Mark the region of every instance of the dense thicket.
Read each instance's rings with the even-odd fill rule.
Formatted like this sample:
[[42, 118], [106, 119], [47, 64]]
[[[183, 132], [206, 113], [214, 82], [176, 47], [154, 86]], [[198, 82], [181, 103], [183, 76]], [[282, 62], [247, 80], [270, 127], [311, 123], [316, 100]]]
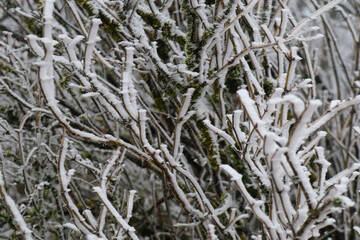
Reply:
[[360, 4], [358, 0], [303, 0], [44, 0], [2, 0], [0, 7], [0, 239], [218, 239], [360, 239], [358, 170], [360, 166], [359, 138], [360, 36]]

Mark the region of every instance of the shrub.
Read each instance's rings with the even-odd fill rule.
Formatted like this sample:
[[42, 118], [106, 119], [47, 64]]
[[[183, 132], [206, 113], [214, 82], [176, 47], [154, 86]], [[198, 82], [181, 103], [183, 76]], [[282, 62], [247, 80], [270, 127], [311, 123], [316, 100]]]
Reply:
[[135, 1], [129, 0], [16, 0], [0, 2], [0, 90], [0, 205], [0, 239], [273, 239], [354, 239], [360, 233], [358, 211], [359, 128], [358, 123], [360, 41], [355, 16], [359, 17], [360, 4], [355, 0], [310, 1], [200, 0]]

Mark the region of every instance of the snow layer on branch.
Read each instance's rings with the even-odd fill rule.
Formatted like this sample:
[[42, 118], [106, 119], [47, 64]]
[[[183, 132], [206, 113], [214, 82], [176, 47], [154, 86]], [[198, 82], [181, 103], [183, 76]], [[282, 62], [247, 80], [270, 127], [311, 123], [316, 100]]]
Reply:
[[90, 71], [90, 67], [92, 56], [94, 49], [96, 41], [100, 40], [97, 36], [98, 29], [100, 24], [101, 24], [101, 20], [96, 18], [92, 20], [92, 24], [89, 35], [88, 36], [87, 45], [85, 53], [84, 64], [84, 70], [85, 72], [89, 72]]
[[[6, 205], [9, 209], [13, 218], [13, 219], [18, 226], [23, 235], [25, 240], [32, 240], [32, 232], [28, 227], [14, 200], [9, 196], [5, 189], [5, 186], [4, 177], [2, 174], [2, 170], [0, 170], [0, 194], [4, 199], [4, 201]], [[2, 154], [2, 151], [0, 147], [0, 154]]]
[[272, 222], [260, 207], [265, 203], [263, 201], [254, 199], [249, 193], [246, 189], [242, 181], [242, 175], [240, 174], [230, 166], [225, 164], [222, 165], [220, 165], [220, 168], [230, 175], [232, 180], [236, 183], [239, 188], [240, 191], [254, 213], [260, 221], [264, 222], [264, 223], [267, 227], [272, 228], [274, 229], [275, 227]]
[[264, 123], [260, 118], [258, 111], [256, 109], [255, 105], [255, 101], [250, 98], [249, 95], [248, 91], [244, 89], [242, 89], [237, 91], [238, 96], [239, 96], [242, 103], [252, 124], [259, 132], [262, 136], [264, 135], [266, 131], [264, 127]]

